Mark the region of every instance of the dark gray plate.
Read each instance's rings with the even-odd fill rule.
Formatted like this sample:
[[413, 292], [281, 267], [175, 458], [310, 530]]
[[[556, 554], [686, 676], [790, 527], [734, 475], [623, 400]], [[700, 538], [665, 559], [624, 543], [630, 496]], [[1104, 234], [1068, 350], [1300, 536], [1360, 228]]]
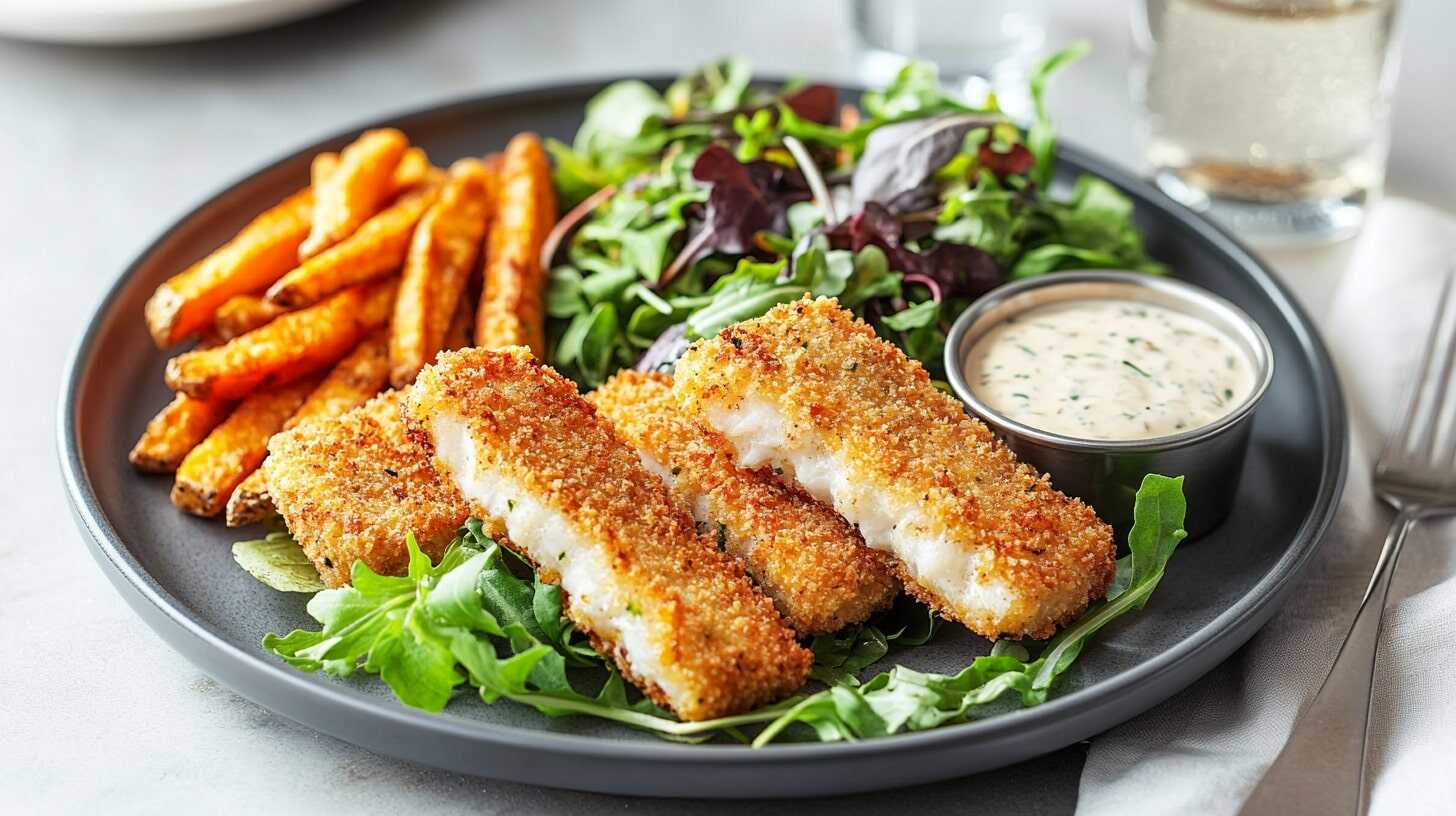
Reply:
[[[94, 555], [121, 594], [164, 639], [207, 673], [254, 701], [303, 724], [377, 752], [462, 772], [545, 785], [640, 795], [734, 797], [800, 796], [851, 792], [926, 782], [999, 767], [1068, 745], [1124, 721], [1192, 683], [1246, 641], [1272, 614], [1315, 549], [1335, 510], [1346, 461], [1346, 418], [1332, 366], [1305, 314], [1257, 260], [1229, 237], [1133, 177], [1072, 148], [1063, 148], [1061, 173], [1091, 172], [1113, 181], [1133, 197], [1152, 252], [1182, 276], [1234, 301], [1264, 326], [1278, 363], [1275, 381], [1258, 415], [1235, 516], [1216, 532], [1179, 552], [1147, 610], [1102, 632], [1050, 703], [953, 727], [851, 744], [789, 744], [758, 750], [726, 745], [683, 746], [584, 718], [549, 719], [523, 707], [461, 698], [439, 717], [404, 708], [372, 677], [338, 681], [298, 673], [261, 651], [261, 636], [308, 624], [302, 596], [271, 591], [235, 567], [228, 546], [237, 533], [175, 511], [166, 499], [171, 479], [138, 476], [125, 455], [151, 415], [169, 398], [161, 377], [166, 355], [154, 348], [142, 326], [142, 304], [156, 285], [225, 240], [252, 216], [306, 182], [309, 155], [344, 144], [342, 135], [262, 169], [203, 204], [162, 235], [123, 275], [103, 300], [73, 357], [60, 402], [59, 443], [61, 464], [76, 515]], [[523, 128], [564, 139], [575, 131], [583, 104], [600, 85], [589, 84], [474, 99], [390, 119], [439, 161], [498, 148]], [[935, 643], [893, 656], [914, 669], [958, 671], [988, 645], [951, 625]]]

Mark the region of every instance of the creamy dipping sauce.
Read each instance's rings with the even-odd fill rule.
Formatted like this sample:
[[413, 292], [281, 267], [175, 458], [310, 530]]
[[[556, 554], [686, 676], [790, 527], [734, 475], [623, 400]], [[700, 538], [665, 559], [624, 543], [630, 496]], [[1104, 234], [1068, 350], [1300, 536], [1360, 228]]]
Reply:
[[1066, 436], [1097, 440], [1135, 440], [1166, 436], [1205, 426], [1230, 413], [1254, 388], [1254, 369], [1245, 351], [1223, 332], [1200, 318], [1146, 302], [1124, 299], [1084, 299], [1055, 302], [1029, 309], [995, 326], [976, 342], [965, 362], [966, 378], [976, 396], [994, 410], [1025, 425]]

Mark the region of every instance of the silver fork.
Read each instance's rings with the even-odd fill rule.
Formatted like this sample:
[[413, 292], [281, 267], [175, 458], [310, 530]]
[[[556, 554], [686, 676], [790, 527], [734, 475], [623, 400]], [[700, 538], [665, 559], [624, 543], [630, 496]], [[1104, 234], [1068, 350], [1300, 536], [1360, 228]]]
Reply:
[[1320, 690], [1297, 721], [1291, 737], [1243, 807], [1244, 816], [1293, 816], [1297, 814], [1356, 814], [1365, 812], [1367, 784], [1365, 765], [1366, 740], [1376, 651], [1390, 580], [1407, 534], [1421, 518], [1456, 513], [1456, 389], [1453, 385], [1453, 370], [1456, 366], [1456, 309], [1453, 301], [1454, 270], [1446, 276], [1421, 366], [1399, 428], [1389, 439], [1374, 469], [1373, 485], [1377, 495], [1397, 511], [1357, 615]]

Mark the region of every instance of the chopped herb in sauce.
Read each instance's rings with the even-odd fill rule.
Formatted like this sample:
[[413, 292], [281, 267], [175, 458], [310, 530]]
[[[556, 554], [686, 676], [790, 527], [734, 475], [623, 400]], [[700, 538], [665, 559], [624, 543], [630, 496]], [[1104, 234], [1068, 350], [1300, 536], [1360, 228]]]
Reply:
[[[1048, 303], [992, 328], [977, 343], [966, 360], [967, 377], [978, 396], [991, 407], [1018, 421], [1049, 431], [1087, 439], [1141, 439], [1170, 434], [1214, 422], [1253, 388], [1252, 366], [1240, 347], [1203, 319], [1160, 306], [1107, 298]], [[1080, 410], [1062, 410], [1058, 406], [1077, 402]]]

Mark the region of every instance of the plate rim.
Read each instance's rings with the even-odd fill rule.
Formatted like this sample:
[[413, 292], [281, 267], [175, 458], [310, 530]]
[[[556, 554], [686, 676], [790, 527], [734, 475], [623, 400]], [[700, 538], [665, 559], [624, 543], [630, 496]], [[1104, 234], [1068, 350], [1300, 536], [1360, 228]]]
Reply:
[[[1322, 402], [1321, 437], [1325, 456], [1313, 505], [1292, 538], [1293, 543], [1257, 582], [1229, 607], [1174, 646], [1129, 669], [1038, 706], [937, 729], [857, 742], [778, 744], [764, 748], [622, 740], [427, 714], [341, 684], [319, 682], [259, 652], [244, 651], [194, 615], [133, 557], [101, 507], [82, 460], [78, 424], [80, 392], [103, 320], [147, 259], [195, 217], [247, 182], [368, 128], [390, 126], [407, 129], [411, 120], [440, 116], [467, 109], [482, 111], [587, 94], [616, 79], [637, 78], [654, 84], [671, 78], [660, 75], [546, 82], [495, 92], [468, 94], [376, 117], [337, 130], [250, 170], [188, 208], [133, 257], [95, 305], [80, 336], [72, 346], [62, 377], [56, 429], [60, 468], [69, 503], [94, 557], [121, 592], [125, 581], [149, 605], [197, 642], [264, 682], [278, 684], [321, 712], [373, 718], [391, 725], [519, 751], [526, 749], [583, 758], [650, 762], [659, 765], [698, 764], [758, 765], [788, 761], [799, 763], [873, 757], [892, 752], [935, 750], [970, 741], [1002, 739], [1012, 732], [1049, 726], [1147, 687], [1212, 648], [1241, 635], [1252, 618], [1269, 616], [1322, 544], [1343, 493], [1349, 457], [1348, 415], [1336, 367], [1310, 316], [1271, 269], [1236, 238], [1201, 215], [1180, 206], [1126, 169], [1060, 139], [1057, 158], [1127, 190], [1235, 260], [1288, 324], [1304, 357], [1312, 363], [1313, 385]], [[143, 620], [195, 666], [199, 662], [181, 648], [123, 591]], [[279, 710], [229, 683], [230, 687], [274, 712]], [[1166, 699], [1165, 695], [1147, 701], [1140, 711]], [[331, 733], [313, 722], [303, 723], [311, 729]], [[840, 90], [857, 91], [851, 85], [835, 84]]]

